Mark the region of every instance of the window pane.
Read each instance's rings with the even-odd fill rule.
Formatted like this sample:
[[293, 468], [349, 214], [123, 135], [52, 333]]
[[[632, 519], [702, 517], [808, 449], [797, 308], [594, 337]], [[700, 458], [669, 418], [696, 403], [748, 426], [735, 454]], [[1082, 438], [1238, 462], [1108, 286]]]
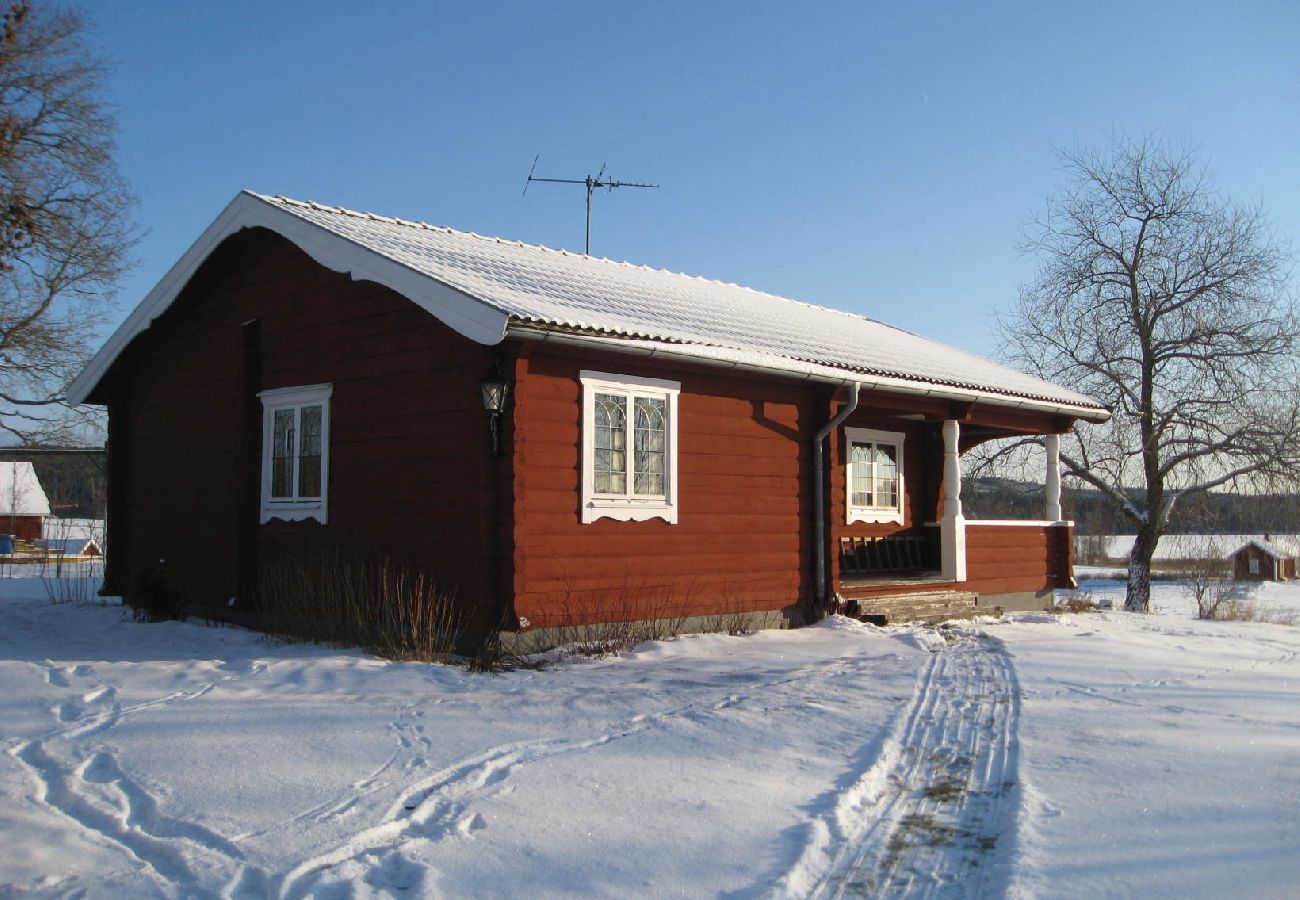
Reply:
[[635, 493], [665, 496], [665, 487], [666, 403], [662, 398], [639, 398], [634, 399], [635, 427], [634, 487]]
[[293, 498], [294, 417], [295, 411], [291, 409], [280, 409], [273, 412], [273, 427], [271, 489], [271, 498]]
[[896, 453], [898, 449], [892, 444], [878, 444], [876, 448], [875, 460], [876, 470], [876, 492], [878, 505], [882, 507], [896, 508], [898, 504], [898, 479]]
[[597, 394], [595, 398], [594, 473], [594, 489], [596, 493], [626, 494], [626, 398], [618, 395]]
[[321, 469], [322, 407], [318, 405], [301, 407], [300, 415], [298, 498], [318, 498], [321, 493]]
[[873, 505], [872, 465], [873, 445], [866, 443], [854, 443], [850, 446], [849, 461], [849, 472], [851, 496], [850, 505], [856, 507], [868, 507]]

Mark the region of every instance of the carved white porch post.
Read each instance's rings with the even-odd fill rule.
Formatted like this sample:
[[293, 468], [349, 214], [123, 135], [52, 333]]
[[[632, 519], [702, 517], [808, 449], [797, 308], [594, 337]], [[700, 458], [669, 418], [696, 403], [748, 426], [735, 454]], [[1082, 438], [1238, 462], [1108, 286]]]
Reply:
[[1046, 497], [1045, 518], [1049, 521], [1056, 522], [1062, 520], [1060, 465], [1060, 435], [1050, 434], [1045, 437], [1046, 461]]
[[960, 428], [957, 420], [945, 420], [943, 424], [944, 456], [944, 506], [941, 524], [941, 563], [942, 575], [947, 581], [966, 581], [965, 523], [961, 502], [961, 472], [959, 456], [959, 442]]

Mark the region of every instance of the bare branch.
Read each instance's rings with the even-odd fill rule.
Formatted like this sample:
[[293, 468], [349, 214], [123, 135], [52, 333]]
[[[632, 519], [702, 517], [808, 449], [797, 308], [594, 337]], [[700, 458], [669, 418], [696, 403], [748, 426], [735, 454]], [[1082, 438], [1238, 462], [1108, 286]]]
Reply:
[[1173, 150], [1153, 139], [1119, 137], [1109, 148], [1062, 153], [1070, 183], [1027, 232], [1024, 248], [1040, 260], [1036, 277], [1022, 288], [1017, 304], [999, 320], [1005, 356], [1029, 371], [1072, 386], [1106, 403], [1114, 411], [1111, 422], [1076, 434], [1077, 452], [1061, 457], [1066, 473], [1104, 493], [1138, 529], [1127, 606], [1147, 608], [1150, 558], [1177, 502], [1225, 485], [1247, 490], [1294, 475], [1300, 456], [1300, 382], [1296, 363], [1300, 332], [1289, 276], [1290, 256], [1272, 235], [1261, 208], [1236, 205], [1216, 194], [1192, 152]]
[[0, 26], [0, 401], [14, 411], [49, 407], [40, 424], [27, 417], [0, 424], [0, 429], [18, 438], [65, 436], [79, 418], [60, 405], [64, 387], [80, 369], [90, 354], [89, 342], [112, 310], [113, 288], [129, 264], [129, 254], [138, 236], [128, 220], [134, 200], [114, 165], [114, 125], [100, 96], [107, 67], [83, 45], [84, 22], [76, 12], [33, 7], [25, 0], [10, 3]]

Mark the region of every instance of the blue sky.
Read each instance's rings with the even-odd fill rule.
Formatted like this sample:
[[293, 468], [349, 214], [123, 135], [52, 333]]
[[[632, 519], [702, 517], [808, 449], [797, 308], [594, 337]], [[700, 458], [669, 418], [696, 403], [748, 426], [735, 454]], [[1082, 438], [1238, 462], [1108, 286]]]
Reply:
[[520, 195], [535, 154], [540, 175], [581, 178], [605, 165], [615, 178], [660, 183], [661, 189], [602, 192], [595, 199], [592, 253], [729, 281], [865, 314], [976, 352], [993, 352], [992, 311], [1005, 307], [1034, 265], [1016, 249], [1023, 227], [1062, 180], [1055, 148], [1105, 143], [1112, 132], [1149, 133], [1199, 149], [1223, 190], [1239, 200], [1262, 203], [1283, 236], [1300, 237], [1300, 4], [1255, 2], [917, 3], [422, 3], [224, 2], [219, 4], [104, 0], [87, 5], [92, 44], [117, 62], [106, 92], [118, 115], [120, 166], [141, 198], [137, 219], [148, 232], [120, 298], [123, 317], [242, 187], [571, 249], [582, 249], [584, 192], [579, 186], [537, 185]]

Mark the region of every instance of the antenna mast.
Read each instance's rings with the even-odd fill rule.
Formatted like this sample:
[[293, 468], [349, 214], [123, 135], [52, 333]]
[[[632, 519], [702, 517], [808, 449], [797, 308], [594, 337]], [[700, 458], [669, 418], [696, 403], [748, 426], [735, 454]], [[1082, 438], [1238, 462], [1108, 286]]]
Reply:
[[591, 217], [592, 211], [592, 193], [599, 188], [612, 189], [622, 187], [649, 188], [659, 188], [658, 184], [639, 183], [619, 181], [605, 176], [605, 163], [595, 176], [588, 175], [585, 179], [572, 179], [537, 177], [533, 174], [540, 155], [535, 158], [524, 188], [523, 196], [526, 196], [528, 185], [534, 182], [542, 182], [586, 185], [586, 236], [584, 254], [590, 256]]

